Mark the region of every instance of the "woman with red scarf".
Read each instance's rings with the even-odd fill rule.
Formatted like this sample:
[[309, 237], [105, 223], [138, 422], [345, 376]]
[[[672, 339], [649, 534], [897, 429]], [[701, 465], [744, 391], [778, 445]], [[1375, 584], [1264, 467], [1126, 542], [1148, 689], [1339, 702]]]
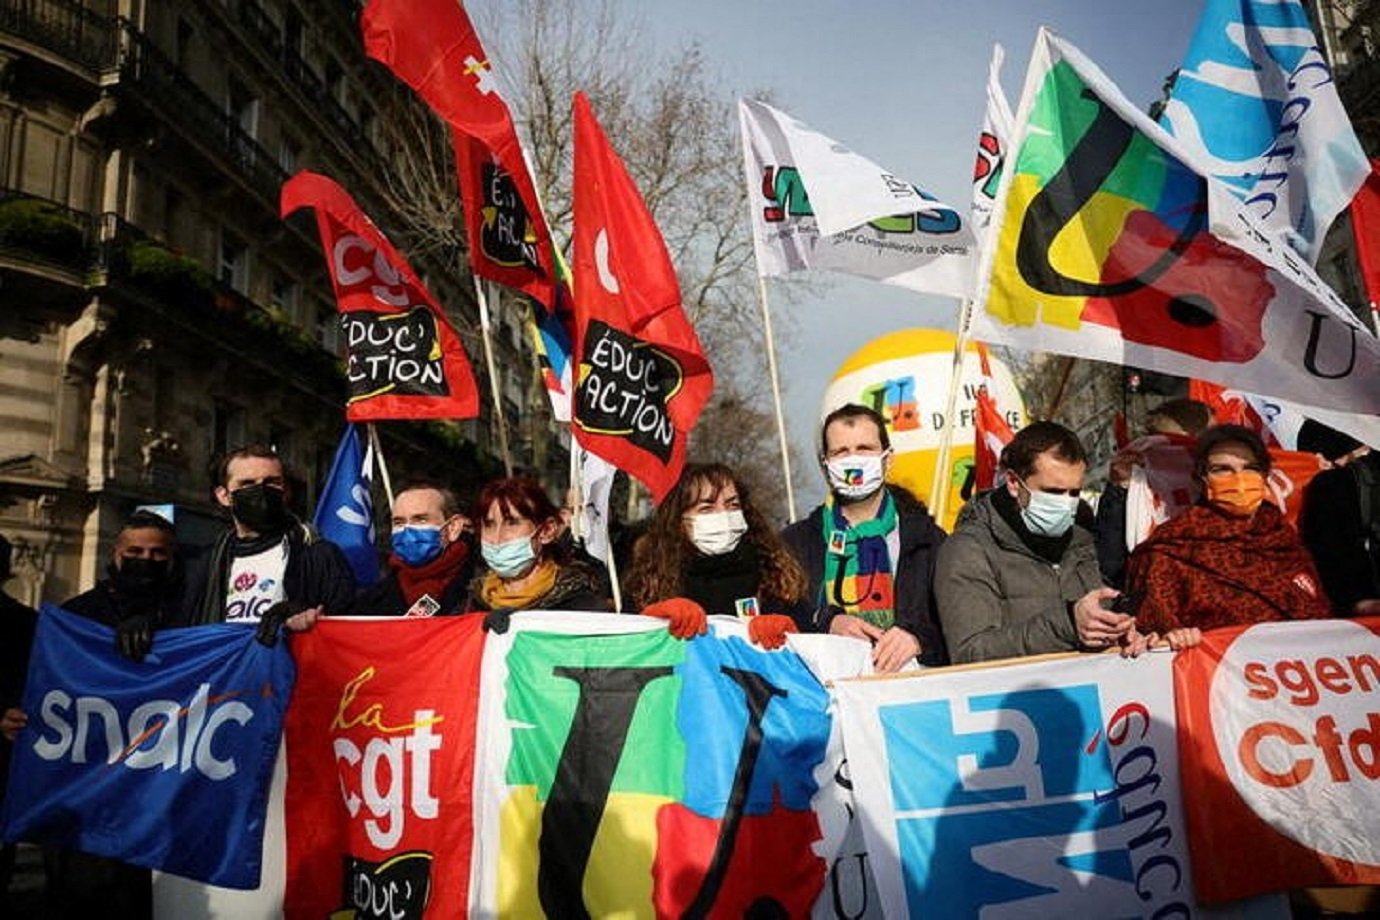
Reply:
[[1140, 634], [1158, 633], [1177, 649], [1198, 643], [1203, 629], [1261, 622], [1329, 617], [1330, 608], [1311, 557], [1276, 505], [1266, 499], [1271, 459], [1258, 434], [1236, 425], [1222, 425], [1206, 430], [1199, 439], [1195, 453], [1195, 476], [1203, 491], [1199, 501], [1179, 516], [1161, 525], [1131, 554], [1127, 571], [1127, 611], [1135, 615]]

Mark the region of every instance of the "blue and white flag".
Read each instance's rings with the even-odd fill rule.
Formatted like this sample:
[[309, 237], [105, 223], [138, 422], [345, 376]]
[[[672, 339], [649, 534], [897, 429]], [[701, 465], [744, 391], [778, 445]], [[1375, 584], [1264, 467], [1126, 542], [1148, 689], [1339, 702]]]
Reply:
[[1348, 205], [1368, 174], [1370, 167], [1337, 93], [1330, 69], [1299, 0], [1208, 0], [1161, 121], [1188, 151], [1196, 167], [1230, 185], [1252, 213], [1312, 263], [1316, 262], [1325, 233], [1338, 213]]
[[375, 528], [371, 493], [372, 475], [372, 449], [365, 451], [358, 425], [348, 424], [335, 454], [330, 472], [319, 497], [314, 517], [313, 524], [322, 537], [338, 546], [349, 562], [357, 584], [363, 586], [373, 584], [378, 578], [378, 554], [375, 544]]
[[268, 788], [295, 676], [294, 660], [282, 642], [270, 650], [255, 640], [254, 631], [230, 623], [159, 632], [145, 661], [137, 664], [116, 653], [112, 629], [46, 604], [40, 615], [22, 706], [29, 720], [15, 742], [3, 817], [3, 839], [69, 848], [236, 889], [259, 886]]

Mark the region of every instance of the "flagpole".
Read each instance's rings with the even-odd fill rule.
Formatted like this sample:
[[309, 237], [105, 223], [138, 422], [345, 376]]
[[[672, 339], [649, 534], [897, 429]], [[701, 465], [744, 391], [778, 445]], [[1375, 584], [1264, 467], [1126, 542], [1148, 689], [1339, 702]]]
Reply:
[[932, 518], [941, 525], [946, 516], [949, 492], [948, 469], [952, 450], [953, 435], [956, 425], [957, 396], [962, 384], [962, 376], [965, 353], [970, 336], [971, 318], [973, 306], [972, 300], [965, 298], [961, 304], [946, 407], [944, 415], [945, 425], [935, 466], [930, 495]]
[[581, 529], [584, 504], [582, 475], [580, 457], [580, 450], [572, 433], [569, 455], [570, 459], [569, 468], [569, 501], [571, 508], [570, 530], [573, 538], [577, 540], [581, 539]]
[[774, 344], [774, 338], [764, 276], [760, 272], [759, 264], [758, 280], [759, 298], [761, 307], [768, 362], [768, 366], [774, 404], [788, 509], [788, 522], [793, 523], [797, 518], [788, 443], [780, 389], [778, 366]]
[[491, 325], [487, 293], [487, 282], [476, 275], [472, 275], [475, 287], [480, 317], [482, 339], [499, 439], [499, 445], [506, 476], [510, 477], [514, 474], [509, 445], [505, 418], [500, 394], [491, 338]]
[[616, 555], [612, 540], [610, 536], [606, 562], [609, 575], [615, 613], [622, 613], [623, 609], [621, 589], [616, 562]]
[[390, 511], [390, 513], [394, 503], [394, 496], [391, 483], [391, 479], [386, 465], [379, 437], [374, 423], [370, 422], [367, 427], [369, 441], [385, 492]]

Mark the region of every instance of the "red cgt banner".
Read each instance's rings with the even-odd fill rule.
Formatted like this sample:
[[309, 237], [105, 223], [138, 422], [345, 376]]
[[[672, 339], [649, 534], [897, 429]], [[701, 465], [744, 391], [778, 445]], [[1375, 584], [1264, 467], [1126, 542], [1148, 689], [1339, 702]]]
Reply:
[[320, 238], [337, 299], [347, 352], [347, 421], [355, 422], [396, 419], [472, 418], [479, 413], [478, 392], [460, 339], [438, 303], [406, 261], [342, 187], [329, 178], [303, 170], [287, 181], [281, 191], [281, 213], [284, 218], [303, 206], [315, 209]]
[[1177, 653], [1174, 669], [1181, 774], [1197, 896], [1201, 902], [1212, 903], [1305, 886], [1380, 883], [1380, 674], [1380, 618], [1264, 624], [1209, 632], [1200, 646]]
[[482, 615], [457, 617], [320, 622], [315, 629], [292, 638], [299, 676], [286, 720], [287, 784], [287, 886], [283, 912], [287, 918], [466, 916], [473, 834], [472, 810], [476, 716], [483, 642]]

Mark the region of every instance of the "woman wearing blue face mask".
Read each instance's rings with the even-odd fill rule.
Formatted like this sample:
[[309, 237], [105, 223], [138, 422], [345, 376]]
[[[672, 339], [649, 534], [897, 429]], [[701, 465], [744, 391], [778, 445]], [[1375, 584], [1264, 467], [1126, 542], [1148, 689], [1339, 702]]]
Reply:
[[471, 587], [473, 609], [488, 611], [513, 611], [529, 609], [610, 611], [608, 584], [602, 572], [589, 562], [570, 556], [558, 539], [562, 528], [559, 511], [543, 489], [531, 479], [513, 477], [489, 483], [481, 492], [476, 506], [482, 558], [488, 570], [476, 578]]

